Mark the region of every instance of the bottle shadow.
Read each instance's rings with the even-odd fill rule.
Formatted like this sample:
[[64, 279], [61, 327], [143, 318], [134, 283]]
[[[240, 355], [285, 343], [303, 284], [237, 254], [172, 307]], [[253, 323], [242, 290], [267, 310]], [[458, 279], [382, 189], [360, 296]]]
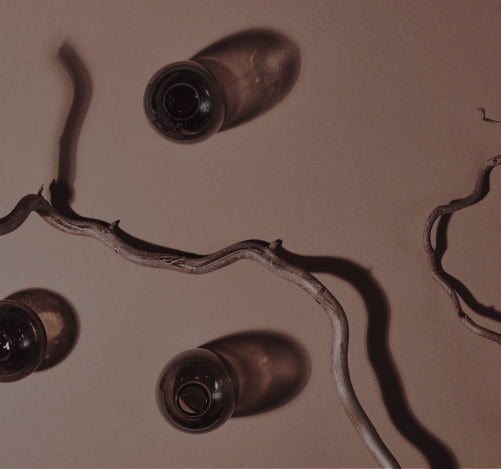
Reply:
[[228, 369], [233, 370], [238, 385], [238, 394], [236, 406], [233, 417], [247, 416], [269, 411], [286, 404], [296, 397], [305, 388], [311, 373], [311, 362], [308, 354], [300, 342], [285, 334], [279, 332], [266, 330], [257, 330], [235, 333], [209, 342], [199, 347], [213, 351], [228, 364]]
[[298, 46], [289, 38], [277, 31], [263, 28], [255, 28], [236, 33], [221, 39], [200, 51], [190, 59], [202, 64], [212, 71], [224, 85], [226, 93], [226, 113], [221, 131], [240, 125], [255, 118], [276, 105], [291, 91], [298, 78], [300, 70], [300, 54]]
[[[501, 311], [492, 306], [488, 306], [480, 303], [466, 285], [454, 276], [445, 271], [442, 265], [442, 260], [447, 250], [448, 245], [447, 238], [448, 227], [453, 214], [444, 214], [439, 220], [437, 224], [436, 235], [436, 245], [435, 249], [438, 269], [440, 274], [450, 285], [457, 293], [460, 297], [471, 310], [484, 317], [501, 322]], [[487, 188], [485, 196], [490, 189]]]
[[[389, 348], [388, 333], [390, 314], [390, 307], [384, 291], [370, 272], [362, 266], [346, 258], [323, 256], [302, 256], [280, 248], [279, 254], [287, 261], [312, 273], [326, 273], [346, 280], [355, 287], [363, 299], [368, 313], [367, 347], [369, 359], [377, 377], [385, 405], [393, 423], [400, 433], [422, 453], [433, 469], [458, 468], [458, 462], [449, 447], [421, 424], [412, 411], [407, 400], [403, 385]], [[85, 116], [92, 92], [90, 75], [76, 51], [66, 42], [60, 50], [59, 59], [72, 78], [74, 87], [74, 97], [61, 141], [58, 178], [51, 186], [51, 202], [55, 208], [70, 218], [90, 220], [75, 213], [71, 208], [74, 178], [76, 169], [76, 149], [82, 123]], [[178, 251], [155, 245], [130, 235], [116, 226], [115, 230], [118, 236], [129, 242], [132, 246], [154, 252], [178, 253]], [[97, 222], [106, 225], [103, 221], [92, 219]]]
[[407, 439], [426, 459], [431, 468], [441, 469], [458, 467], [457, 459], [448, 446], [424, 426], [415, 416], [410, 406], [405, 393], [404, 387], [391, 353], [388, 334], [391, 311], [389, 303], [383, 289], [368, 269], [348, 259], [340, 257], [306, 256], [295, 254], [280, 247], [279, 255], [289, 262], [312, 273], [326, 273], [342, 279], [350, 283], [361, 296], [364, 302], [368, 316], [367, 339], [368, 358], [375, 373], [382, 393], [382, 397], [392, 422], [403, 437]]

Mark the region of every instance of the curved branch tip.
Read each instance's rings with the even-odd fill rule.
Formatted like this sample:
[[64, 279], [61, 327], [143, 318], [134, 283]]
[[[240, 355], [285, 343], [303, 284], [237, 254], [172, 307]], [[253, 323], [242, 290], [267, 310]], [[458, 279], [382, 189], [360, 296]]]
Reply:
[[458, 211], [477, 203], [485, 197], [488, 192], [490, 171], [495, 167], [501, 164], [501, 155], [497, 155], [485, 161], [482, 165], [478, 173], [474, 190], [468, 195], [461, 199], [456, 199], [448, 204], [438, 206], [431, 212], [426, 221], [423, 233], [423, 243], [425, 252], [431, 269], [431, 273], [436, 282], [441, 286], [449, 297], [453, 305], [454, 310], [462, 322], [472, 331], [482, 337], [501, 345], [501, 334], [479, 325], [466, 314], [461, 305], [460, 298], [458, 293], [441, 264], [441, 256], [438, 255], [432, 243], [431, 236], [432, 230], [435, 222], [445, 215], [450, 215]]

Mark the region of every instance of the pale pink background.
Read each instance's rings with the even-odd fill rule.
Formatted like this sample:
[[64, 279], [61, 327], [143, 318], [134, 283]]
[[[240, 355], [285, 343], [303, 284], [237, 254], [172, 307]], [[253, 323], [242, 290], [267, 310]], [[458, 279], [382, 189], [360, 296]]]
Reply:
[[[283, 239], [285, 247], [299, 254], [346, 257], [370, 269], [386, 294], [391, 308], [390, 347], [410, 405], [418, 421], [449, 446], [462, 466], [501, 467], [501, 348], [468, 332], [455, 317], [448, 299], [431, 277], [420, 241], [424, 220], [434, 206], [470, 192], [479, 163], [501, 151], [501, 127], [482, 123], [476, 107], [485, 106], [491, 115], [501, 117], [501, 3], [481, 1], [443, 2], [367, 1], [0, 1], [0, 211], [6, 215], [23, 195], [34, 192], [57, 176], [58, 143], [72, 98], [71, 80], [57, 59], [58, 48], [67, 40], [78, 52], [93, 78], [93, 96], [79, 142], [74, 209], [80, 214], [112, 221], [118, 218], [126, 231], [151, 242], [205, 254], [245, 238]], [[4, 467], [227, 467], [372, 467], [376, 465], [350, 424], [339, 401], [329, 369], [330, 329], [325, 315], [307, 295], [251, 262], [242, 262], [212, 274], [195, 277], [139, 267], [125, 261], [96, 241], [59, 233], [33, 214], [20, 229], [0, 240], [2, 296], [26, 287], [48, 287], [66, 296], [78, 311], [81, 323], [80, 343], [66, 361], [53, 369], [1, 387], [0, 465]], [[302, 58], [300, 77], [293, 91], [281, 104], [255, 120], [196, 145], [184, 146], [168, 143], [151, 129], [142, 110], [143, 89], [160, 66], [187, 58], [221, 37], [253, 26], [277, 29], [298, 43]], [[215, 432], [194, 437], [169, 427], [155, 405], [154, 388], [160, 370], [173, 355], [224, 335], [255, 328], [277, 329], [300, 340], [311, 355], [312, 372], [309, 384], [293, 402], [270, 413], [231, 420]], [[492, 192], [482, 204], [452, 218], [446, 264], [485, 303], [501, 307], [500, 276], [501, 170], [493, 174]], [[350, 363], [354, 386], [366, 410], [395, 456], [407, 467], [426, 466], [424, 456], [400, 434], [390, 420], [366, 352], [366, 310], [354, 287], [327, 274], [319, 276], [346, 307], [351, 329]]]

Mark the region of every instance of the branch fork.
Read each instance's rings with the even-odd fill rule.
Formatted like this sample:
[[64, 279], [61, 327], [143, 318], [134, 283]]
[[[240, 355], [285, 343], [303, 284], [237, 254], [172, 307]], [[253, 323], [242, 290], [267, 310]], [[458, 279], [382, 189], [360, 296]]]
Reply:
[[112, 223], [106, 223], [99, 220], [66, 217], [54, 208], [42, 195], [43, 186], [38, 193], [24, 196], [9, 214], [0, 219], [0, 236], [12, 232], [20, 226], [32, 212], [36, 212], [42, 219], [55, 228], [68, 234], [91, 237], [98, 240], [124, 258], [139, 265], [191, 274], [200, 274], [209, 273], [244, 259], [255, 261], [279, 277], [295, 284], [311, 296], [322, 308], [327, 315], [332, 328], [333, 338], [331, 353], [331, 366], [340, 399], [348, 416], [368, 450], [383, 467], [400, 468], [399, 464], [380, 437], [359, 401], [352, 386], [348, 366], [348, 346], [349, 334], [347, 317], [341, 305], [331, 292], [312, 274], [285, 261], [278, 253], [282, 240], [276, 240], [270, 243], [258, 240], [243, 241], [226, 247], [210, 255], [201, 255], [165, 248], [160, 251], [139, 248], [120, 235], [118, 228], [118, 220]]

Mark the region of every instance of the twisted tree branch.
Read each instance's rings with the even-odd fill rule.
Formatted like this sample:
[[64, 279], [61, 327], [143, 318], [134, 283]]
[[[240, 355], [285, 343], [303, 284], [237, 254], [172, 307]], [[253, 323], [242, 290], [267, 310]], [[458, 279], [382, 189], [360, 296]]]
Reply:
[[200, 274], [212, 272], [243, 259], [254, 260], [278, 276], [297, 285], [309, 294], [325, 311], [330, 321], [333, 332], [333, 340], [331, 354], [331, 370], [334, 376], [339, 396], [347, 414], [366, 446], [377, 461], [384, 467], [399, 468], [399, 464], [381, 439], [357, 398], [350, 379], [348, 364], [348, 344], [349, 334], [347, 318], [341, 305], [328, 289], [317, 279], [306, 271], [292, 265], [277, 255], [276, 250], [280, 245], [280, 240], [269, 243], [262, 241], [245, 241], [234, 244], [212, 254], [206, 255], [199, 255], [167, 249], [162, 252], [137, 248], [118, 234], [117, 222], [107, 223], [98, 220], [69, 218], [59, 213], [40, 193], [27, 195], [20, 200], [11, 213], [0, 219], [0, 236], [16, 230], [26, 219], [32, 211], [36, 212], [50, 225], [66, 233], [91, 237], [98, 240], [126, 259], [139, 265], [176, 271], [191, 274]]
[[428, 217], [425, 224], [423, 235], [423, 241], [424, 247], [431, 269], [433, 277], [437, 282], [445, 291], [451, 300], [455, 311], [462, 322], [472, 331], [480, 336], [493, 341], [501, 345], [501, 334], [479, 325], [468, 316], [464, 311], [461, 304], [458, 293], [444, 271], [440, 259], [441, 258], [432, 244], [431, 237], [433, 227], [435, 222], [441, 217], [445, 215], [450, 214], [477, 203], [485, 197], [489, 190], [489, 177], [493, 168], [501, 164], [501, 155], [497, 155], [483, 163], [478, 173], [474, 190], [467, 196], [461, 199], [455, 200], [445, 205], [441, 205], [435, 208]]

